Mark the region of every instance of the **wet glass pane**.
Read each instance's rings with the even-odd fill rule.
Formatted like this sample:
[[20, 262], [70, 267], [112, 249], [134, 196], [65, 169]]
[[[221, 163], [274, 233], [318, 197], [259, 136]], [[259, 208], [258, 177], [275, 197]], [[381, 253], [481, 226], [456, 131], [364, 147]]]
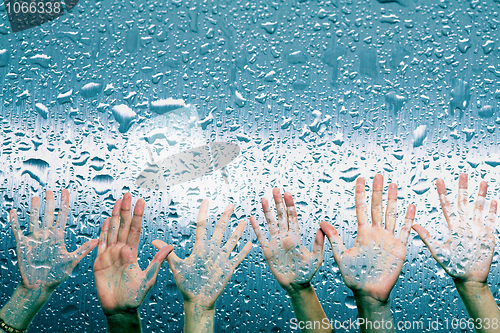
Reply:
[[[263, 196], [272, 202], [272, 187], [294, 194], [303, 242], [310, 250], [320, 221], [328, 221], [336, 227], [347, 248], [354, 245], [357, 227], [353, 192], [357, 176], [365, 177], [368, 191], [377, 172], [384, 175], [384, 203], [390, 181], [398, 184], [398, 213], [401, 221], [407, 206], [413, 202], [417, 208], [416, 221], [442, 240], [448, 233], [434, 182], [443, 177], [452, 202], [456, 203], [458, 175], [468, 172], [470, 203], [475, 199], [481, 179], [489, 183], [486, 203], [499, 198], [500, 51], [499, 0], [378, 0], [146, 1], [60, 1], [60, 13], [30, 19], [16, 15], [15, 0], [6, 0], [0, 6], [0, 305], [5, 304], [20, 280], [15, 242], [7, 213], [15, 207], [23, 231], [28, 228], [31, 197], [39, 195], [42, 216], [45, 190], [54, 190], [57, 208], [62, 188], [70, 189], [70, 207], [65, 236], [68, 252], [98, 236], [101, 226], [125, 191], [147, 200], [139, 251], [139, 263], [144, 270], [157, 251], [150, 243], [157, 238], [173, 245], [179, 258], [190, 254], [194, 243], [197, 212], [203, 198], [209, 198], [209, 235], [227, 203], [236, 206], [225, 234], [226, 240], [238, 223], [255, 215], [263, 229], [266, 225], [260, 201]], [[216, 305], [215, 332], [290, 332], [293, 313], [289, 298], [270, 272], [249, 222], [235, 250], [252, 240], [253, 250], [236, 270]], [[406, 262], [390, 297], [394, 321], [423, 321], [426, 331], [448, 332], [443, 322], [469, 318], [450, 277], [435, 261], [414, 230], [408, 242]], [[106, 321], [98, 299], [92, 270], [96, 249], [77, 266], [31, 323], [30, 332], [96, 332], [105, 330]], [[183, 328], [183, 301], [166, 262], [140, 310], [145, 332], [181, 332]], [[340, 321], [355, 320], [358, 314], [352, 292], [346, 287], [326, 241], [322, 265], [312, 282], [328, 318]], [[488, 279], [495, 300], [499, 297], [498, 255], [496, 251]], [[436, 331], [428, 323], [439, 319], [441, 326]]]

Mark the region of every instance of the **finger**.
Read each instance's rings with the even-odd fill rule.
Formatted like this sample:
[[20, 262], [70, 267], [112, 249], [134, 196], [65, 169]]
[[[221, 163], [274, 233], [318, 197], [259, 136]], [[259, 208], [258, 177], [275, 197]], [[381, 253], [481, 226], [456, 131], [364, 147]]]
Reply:
[[30, 226], [29, 233], [32, 233], [40, 229], [39, 216], [39, 196], [34, 196], [31, 201], [30, 222]]
[[324, 244], [324, 238], [325, 234], [323, 232], [321, 228], [317, 231], [315, 238], [312, 252], [315, 257], [321, 262], [322, 260], [322, 256]]
[[98, 250], [98, 254], [100, 254], [104, 252], [106, 250], [107, 246], [107, 238], [108, 230], [111, 218], [108, 217], [104, 222], [101, 228], [100, 236], [99, 237]]
[[239, 265], [250, 251], [252, 247], [252, 243], [251, 242], [247, 242], [247, 243], [239, 253], [234, 257], [231, 260], [233, 264], [233, 270]]
[[487, 192], [487, 186], [488, 186], [486, 181], [482, 181], [479, 187], [478, 196], [475, 203], [474, 210], [474, 219], [473, 217], [474, 222], [478, 224], [482, 224], [482, 219], [483, 211], [486, 199], [485, 199]]
[[[126, 243], [128, 238], [131, 224], [131, 218], [132, 196], [130, 193], [125, 193], [122, 200], [120, 214], [120, 221], [118, 230], [117, 243]], [[142, 210], [144, 210], [144, 204], [143, 202]], [[135, 211], [137, 208], [137, 203], [134, 212], [135, 217]], [[142, 211], [140, 214], [142, 220]]]
[[434, 240], [430, 234], [424, 227], [417, 224], [414, 224], [412, 227], [417, 233], [424, 243], [429, 250], [432, 256], [439, 262], [438, 258], [437, 260], [436, 252], [435, 252], [439, 246], [437, 242]]
[[52, 191], [51, 192], [50, 190], [46, 192], [45, 213], [44, 211], [43, 227], [45, 228], [52, 227], [54, 222], [55, 201], [54, 195]]
[[406, 245], [411, 231], [412, 225], [413, 224], [416, 212], [416, 208], [414, 204], [410, 204], [407, 210], [404, 222], [400, 231], [399, 235], [399, 239], [400, 239], [402, 243]]
[[61, 194], [61, 201], [59, 210], [56, 222], [55, 227], [60, 228], [64, 230], [66, 226], [67, 221], [67, 217], [69, 213], [69, 191], [66, 189], [62, 189]]
[[397, 185], [393, 183], [392, 182], [389, 186], [388, 195], [388, 201], [386, 210], [385, 221], [385, 229], [391, 232], [392, 233], [394, 233], [397, 217]]
[[496, 200], [492, 200], [490, 204], [489, 212], [487, 220], [492, 226], [495, 222], [497, 211], [497, 202]]
[[224, 211], [218, 223], [217, 224], [212, 237], [212, 240], [217, 243], [220, 248], [225, 231], [231, 215], [234, 209], [233, 205], [229, 204]]
[[261, 203], [267, 223], [268, 223], [268, 227], [271, 237], [275, 236], [279, 233], [278, 222], [277, 222], [273, 212], [271, 211], [268, 200], [266, 198], [262, 198]]
[[89, 253], [98, 245], [98, 239], [91, 239], [78, 248], [78, 249], [71, 253], [75, 258], [73, 262], [73, 267], [75, 266]]
[[335, 227], [333, 227], [330, 223], [322, 221], [320, 224], [321, 229], [325, 234], [328, 238], [331, 244], [333, 255], [335, 260], [338, 266], [340, 264], [340, 260], [342, 256], [346, 249]]
[[195, 243], [196, 244], [206, 239], [206, 232], [207, 234], [206, 225], [207, 215], [209, 203], [208, 199], [204, 199], [201, 204], [200, 206], [199, 213], [197, 219], [197, 225]]
[[145, 202], [141, 197], [136, 203], [133, 214], [131, 225], [126, 243], [130, 246], [136, 251], [137, 251], [139, 244], [141, 232], [143, 216], [145, 206]]
[[223, 249], [227, 254], [229, 258], [229, 256], [235, 247], [237, 243], [245, 229], [246, 225], [246, 221], [240, 221], [238, 225], [224, 246]]
[[382, 203], [383, 183], [383, 176], [379, 174], [376, 174], [373, 181], [372, 195], [371, 208], [372, 226], [376, 226], [381, 227], [382, 225], [383, 207]]
[[454, 215], [452, 209], [451, 203], [448, 198], [447, 196], [447, 192], [445, 184], [443, 180], [441, 179], [436, 180], [436, 185], [438, 193], [443, 214], [450, 230], [451, 232], [453, 225], [454, 227], [454, 221], [451, 220], [454, 219]]
[[251, 216], [250, 219], [251, 224], [253, 229], [260, 244], [262, 248], [266, 247], [268, 242], [267, 238], [263, 233], [263, 232], [254, 216]]
[[285, 192], [284, 196], [287, 209], [288, 223], [288, 229], [297, 235], [300, 235], [299, 228], [299, 224], [297, 212], [294, 203], [292, 194], [288, 192]]
[[366, 224], [368, 219], [367, 216], [367, 211], [365, 195], [365, 182], [364, 178], [360, 177], [356, 180], [355, 191], [355, 198], [356, 214], [358, 222], [358, 228], [361, 226]]
[[287, 213], [286, 211], [284, 202], [280, 192], [278, 188], [274, 188], [272, 192], [275, 203], [278, 216], [278, 227], [280, 232], [284, 232], [288, 231], [288, 220]]
[[107, 241], [107, 245], [108, 247], [113, 245], [117, 243], [119, 225], [120, 223], [120, 214], [122, 202], [122, 199], [118, 199], [115, 204], [112, 211], [112, 215], [110, 219], [110, 223], [108, 229]]
[[11, 227], [17, 244], [19, 244], [22, 239], [24, 236], [20, 227], [18, 220], [17, 213], [15, 209], [12, 209], [10, 212], [10, 217]]
[[[163, 241], [157, 239], [153, 241], [152, 244], [154, 246], [159, 250], [172, 245], [169, 245]], [[177, 261], [181, 260], [174, 252], [170, 252], [170, 253], [166, 258], [169, 262], [169, 264], [173, 264], [171, 263]], [[172, 248], [173, 250], [173, 245]]]
[[461, 220], [463, 221], [466, 216], [467, 212], [468, 196], [467, 192], [468, 184], [468, 178], [467, 174], [463, 173], [459, 175], [459, 179], [458, 200], [458, 212]]
[[168, 255], [172, 252], [173, 248], [173, 246], [171, 245], [167, 245], [159, 250], [156, 254], [153, 259], [148, 266], [145, 271], [146, 278], [148, 286], [149, 285], [153, 285], [164, 261]]

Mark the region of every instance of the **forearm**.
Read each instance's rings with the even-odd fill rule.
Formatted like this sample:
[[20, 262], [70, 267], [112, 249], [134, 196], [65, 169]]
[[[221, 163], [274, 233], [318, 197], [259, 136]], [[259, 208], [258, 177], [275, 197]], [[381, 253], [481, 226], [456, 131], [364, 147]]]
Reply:
[[461, 282], [455, 281], [455, 285], [464, 305], [466, 308], [469, 315], [474, 321], [476, 328], [476, 332], [498, 332], [500, 325], [500, 311], [496, 302], [487, 284], [488, 283], [470, 282]]
[[[304, 327], [300, 329], [302, 333], [328, 333], [332, 332], [332, 328], [315, 292], [314, 288], [310, 285], [309, 285], [303, 289], [296, 291], [288, 291], [298, 324], [298, 327]], [[307, 322], [314, 323], [308, 326]], [[314, 327], [311, 329], [306, 327]]]
[[382, 333], [395, 332], [390, 309], [390, 301], [383, 303], [372, 298], [372, 297], [363, 295], [363, 296], [354, 294], [354, 297], [357, 305], [360, 328], [361, 333]]
[[187, 333], [213, 333], [214, 319], [215, 312], [215, 308], [211, 309], [204, 307], [194, 303], [184, 302], [185, 319], [184, 332]]
[[11, 297], [4, 307], [0, 311], [0, 317], [4, 320], [6, 324], [17, 329], [27, 329], [27, 328], [38, 312], [41, 309], [51, 296], [52, 292], [44, 290], [40, 288], [36, 289], [28, 289], [19, 284]]
[[110, 333], [142, 333], [140, 317], [138, 312], [134, 313], [126, 314], [115, 314], [107, 316], [107, 332]]

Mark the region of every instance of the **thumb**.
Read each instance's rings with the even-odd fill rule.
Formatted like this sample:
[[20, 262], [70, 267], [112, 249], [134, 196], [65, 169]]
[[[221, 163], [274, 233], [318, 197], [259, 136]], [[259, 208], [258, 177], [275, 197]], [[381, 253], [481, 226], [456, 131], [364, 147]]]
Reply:
[[75, 258], [73, 262], [73, 266], [75, 266], [89, 253], [98, 245], [98, 239], [91, 239], [82, 245], [77, 249], [71, 253], [72, 256], [73, 254]]
[[[173, 267], [173, 263], [178, 261], [180, 260], [177, 255], [173, 252], [170, 253], [170, 251], [169, 251], [170, 255], [166, 256], [166, 258], [172, 271], [173, 273], [174, 271]], [[154, 246], [160, 250], [166, 247], [172, 246], [165, 243], [165, 242], [158, 239], [157, 239], [152, 242], [153, 247]], [[173, 245], [172, 248], [173, 250]]]
[[163, 247], [156, 253], [156, 254], [153, 259], [148, 266], [145, 271], [147, 283], [152, 285], [155, 281], [158, 273], [163, 263], [167, 256], [171, 253], [173, 249], [173, 245], [167, 245]]
[[440, 262], [437, 257], [435, 252], [438, 248], [439, 246], [426, 229], [422, 226], [418, 224], [416, 224], [411, 227], [417, 232], [417, 233], [424, 243], [429, 250], [434, 259], [440, 263]]
[[313, 248], [313, 253], [320, 262], [322, 261], [322, 256], [324, 244], [324, 239], [325, 235], [321, 228], [317, 231], [315, 238]]
[[346, 250], [346, 249], [336, 229], [332, 225], [327, 222], [324, 221], [320, 223], [321, 230], [325, 233], [325, 234], [328, 238], [331, 244], [331, 245], [334, 258], [338, 266], [340, 264], [340, 260], [343, 254]]

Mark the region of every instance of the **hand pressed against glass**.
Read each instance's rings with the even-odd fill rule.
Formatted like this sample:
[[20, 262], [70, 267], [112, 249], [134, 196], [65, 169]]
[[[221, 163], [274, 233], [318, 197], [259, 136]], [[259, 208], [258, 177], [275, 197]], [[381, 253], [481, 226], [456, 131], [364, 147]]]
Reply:
[[468, 177], [464, 173], [459, 176], [458, 191], [458, 216], [453, 210], [447, 195], [446, 187], [442, 179], [438, 179], [436, 184], [444, 217], [449, 227], [449, 234], [444, 243], [436, 241], [425, 228], [419, 225], [414, 225], [413, 227], [425, 244], [434, 258], [453, 280], [459, 294], [475, 327], [475, 332], [498, 332], [500, 320], [500, 311], [487, 283], [487, 278], [493, 258], [495, 245], [494, 225], [497, 209], [497, 202], [493, 199], [490, 204], [488, 216], [483, 223], [483, 213], [487, 191], [487, 184], [484, 180], [480, 184], [477, 198], [472, 213], [469, 208], [467, 191], [468, 185]]
[[495, 248], [494, 225], [498, 203], [492, 199], [489, 209], [489, 213], [485, 223], [483, 223], [483, 212], [487, 190], [487, 183], [482, 180], [472, 214], [468, 206], [468, 197], [467, 193], [468, 181], [466, 173], [459, 176], [458, 195], [458, 216], [453, 210], [447, 195], [446, 187], [442, 179], [438, 179], [436, 183], [443, 213], [450, 232], [444, 243], [440, 243], [433, 239], [427, 230], [419, 225], [414, 225], [413, 229], [417, 232], [435, 259], [452, 278], [462, 281], [474, 281], [486, 283], [487, 278], [493, 257]]
[[[273, 197], [276, 207], [278, 220], [271, 210], [267, 199], [263, 198], [261, 202], [271, 237], [271, 241], [268, 241], [254, 216], [250, 218], [252, 226], [261, 245], [264, 256], [272, 273], [278, 282], [289, 294], [296, 318], [300, 322], [324, 322], [328, 320], [313, 287], [310, 283], [322, 263], [322, 253], [324, 242], [324, 235], [320, 228], [316, 233], [312, 253], [303, 244], [300, 237], [298, 216], [291, 193], [286, 192], [283, 199], [278, 188], [273, 188]], [[300, 332], [307, 333], [330, 333], [331, 329], [327, 327], [315, 328], [311, 329], [303, 327]]]
[[355, 201], [358, 226], [356, 242], [352, 248], [346, 249], [342, 242], [338, 233], [335, 228], [326, 222], [321, 223], [321, 227], [329, 239], [333, 250], [334, 258], [339, 267], [345, 283], [352, 290], [355, 295], [368, 296], [379, 302], [387, 302], [391, 291], [399, 277], [406, 255], [406, 246], [415, 213], [415, 205], [409, 205], [404, 223], [400, 231], [399, 238], [394, 235], [397, 217], [397, 184], [389, 184], [388, 199], [384, 226], [383, 221], [383, 207], [382, 203], [383, 181], [383, 176], [378, 174], [374, 177], [371, 210], [372, 223], [368, 225], [367, 207], [365, 199], [365, 181], [361, 177], [357, 179], [355, 190]]
[[[197, 220], [196, 237], [194, 246], [191, 256], [181, 260], [175, 253], [170, 254], [167, 259], [177, 285], [184, 299], [185, 315], [185, 332], [213, 332], [213, 320], [216, 300], [221, 294], [232, 275], [235, 268], [240, 264], [251, 249], [252, 245], [249, 241], [239, 253], [232, 258], [230, 256], [245, 228], [247, 222], [241, 221], [224, 246], [221, 247], [222, 239], [234, 207], [230, 205], [227, 206], [216, 227], [211, 239], [207, 239], [207, 215], [209, 202], [206, 198], [201, 204]], [[159, 249], [165, 248], [166, 243], [160, 240], [154, 240], [153, 245]]]
[[324, 241], [324, 235], [321, 230], [317, 230], [313, 250], [311, 253], [303, 244], [300, 237], [298, 216], [291, 193], [287, 192], [284, 195], [284, 202], [279, 190], [276, 187], [273, 191], [273, 196], [275, 203], [278, 216], [278, 221], [271, 210], [267, 199], [263, 198], [261, 202], [271, 237], [269, 242], [259, 226], [254, 215], [250, 218], [252, 226], [261, 245], [264, 256], [273, 274], [278, 282], [286, 291], [291, 292], [307, 287], [322, 263], [322, 253]]
[[90, 251], [97, 246], [97, 240], [93, 239], [88, 241], [72, 253], [67, 252], [64, 241], [64, 235], [69, 209], [69, 190], [63, 189], [61, 193], [61, 203], [56, 222], [54, 225], [55, 199], [52, 191], [46, 191], [46, 198], [45, 211], [42, 227], [39, 222], [39, 197], [33, 197], [31, 202], [30, 223], [29, 233], [25, 236], [21, 231], [17, 217], [16, 210], [11, 210], [10, 215], [12, 229], [17, 243], [16, 249], [18, 258], [18, 264], [22, 279], [22, 285], [29, 289], [43, 288], [48, 291], [52, 291], [70, 275], [73, 269]]
[[21, 275], [21, 281], [7, 303], [0, 311], [0, 318], [13, 328], [20, 329], [26, 329], [38, 312], [49, 299], [56, 287], [66, 280], [76, 265], [93, 249], [97, 246], [97, 239], [90, 240], [74, 251], [68, 254], [64, 240], [64, 234], [69, 208], [69, 190], [63, 189], [61, 193], [61, 203], [56, 222], [54, 225], [55, 201], [53, 191], [46, 191], [46, 198], [45, 211], [42, 227], [39, 221], [39, 197], [33, 197], [31, 203], [29, 233], [25, 236], [20, 227], [16, 210], [10, 210], [11, 227], [16, 241], [17, 262]]
[[122, 199], [117, 200], [114, 206], [111, 218], [107, 218], [102, 226], [99, 240], [98, 253], [94, 266], [94, 272], [98, 294], [104, 313], [108, 316], [116, 314], [128, 314], [136, 310], [142, 303], [147, 294], [155, 282], [158, 273], [164, 260], [172, 250], [173, 246], [168, 246], [157, 253], [144, 271], [140, 268], [137, 258], [145, 203], [144, 199], [139, 199], [135, 206], [132, 219], [131, 218], [131, 207], [132, 197], [130, 193], [126, 193]]

